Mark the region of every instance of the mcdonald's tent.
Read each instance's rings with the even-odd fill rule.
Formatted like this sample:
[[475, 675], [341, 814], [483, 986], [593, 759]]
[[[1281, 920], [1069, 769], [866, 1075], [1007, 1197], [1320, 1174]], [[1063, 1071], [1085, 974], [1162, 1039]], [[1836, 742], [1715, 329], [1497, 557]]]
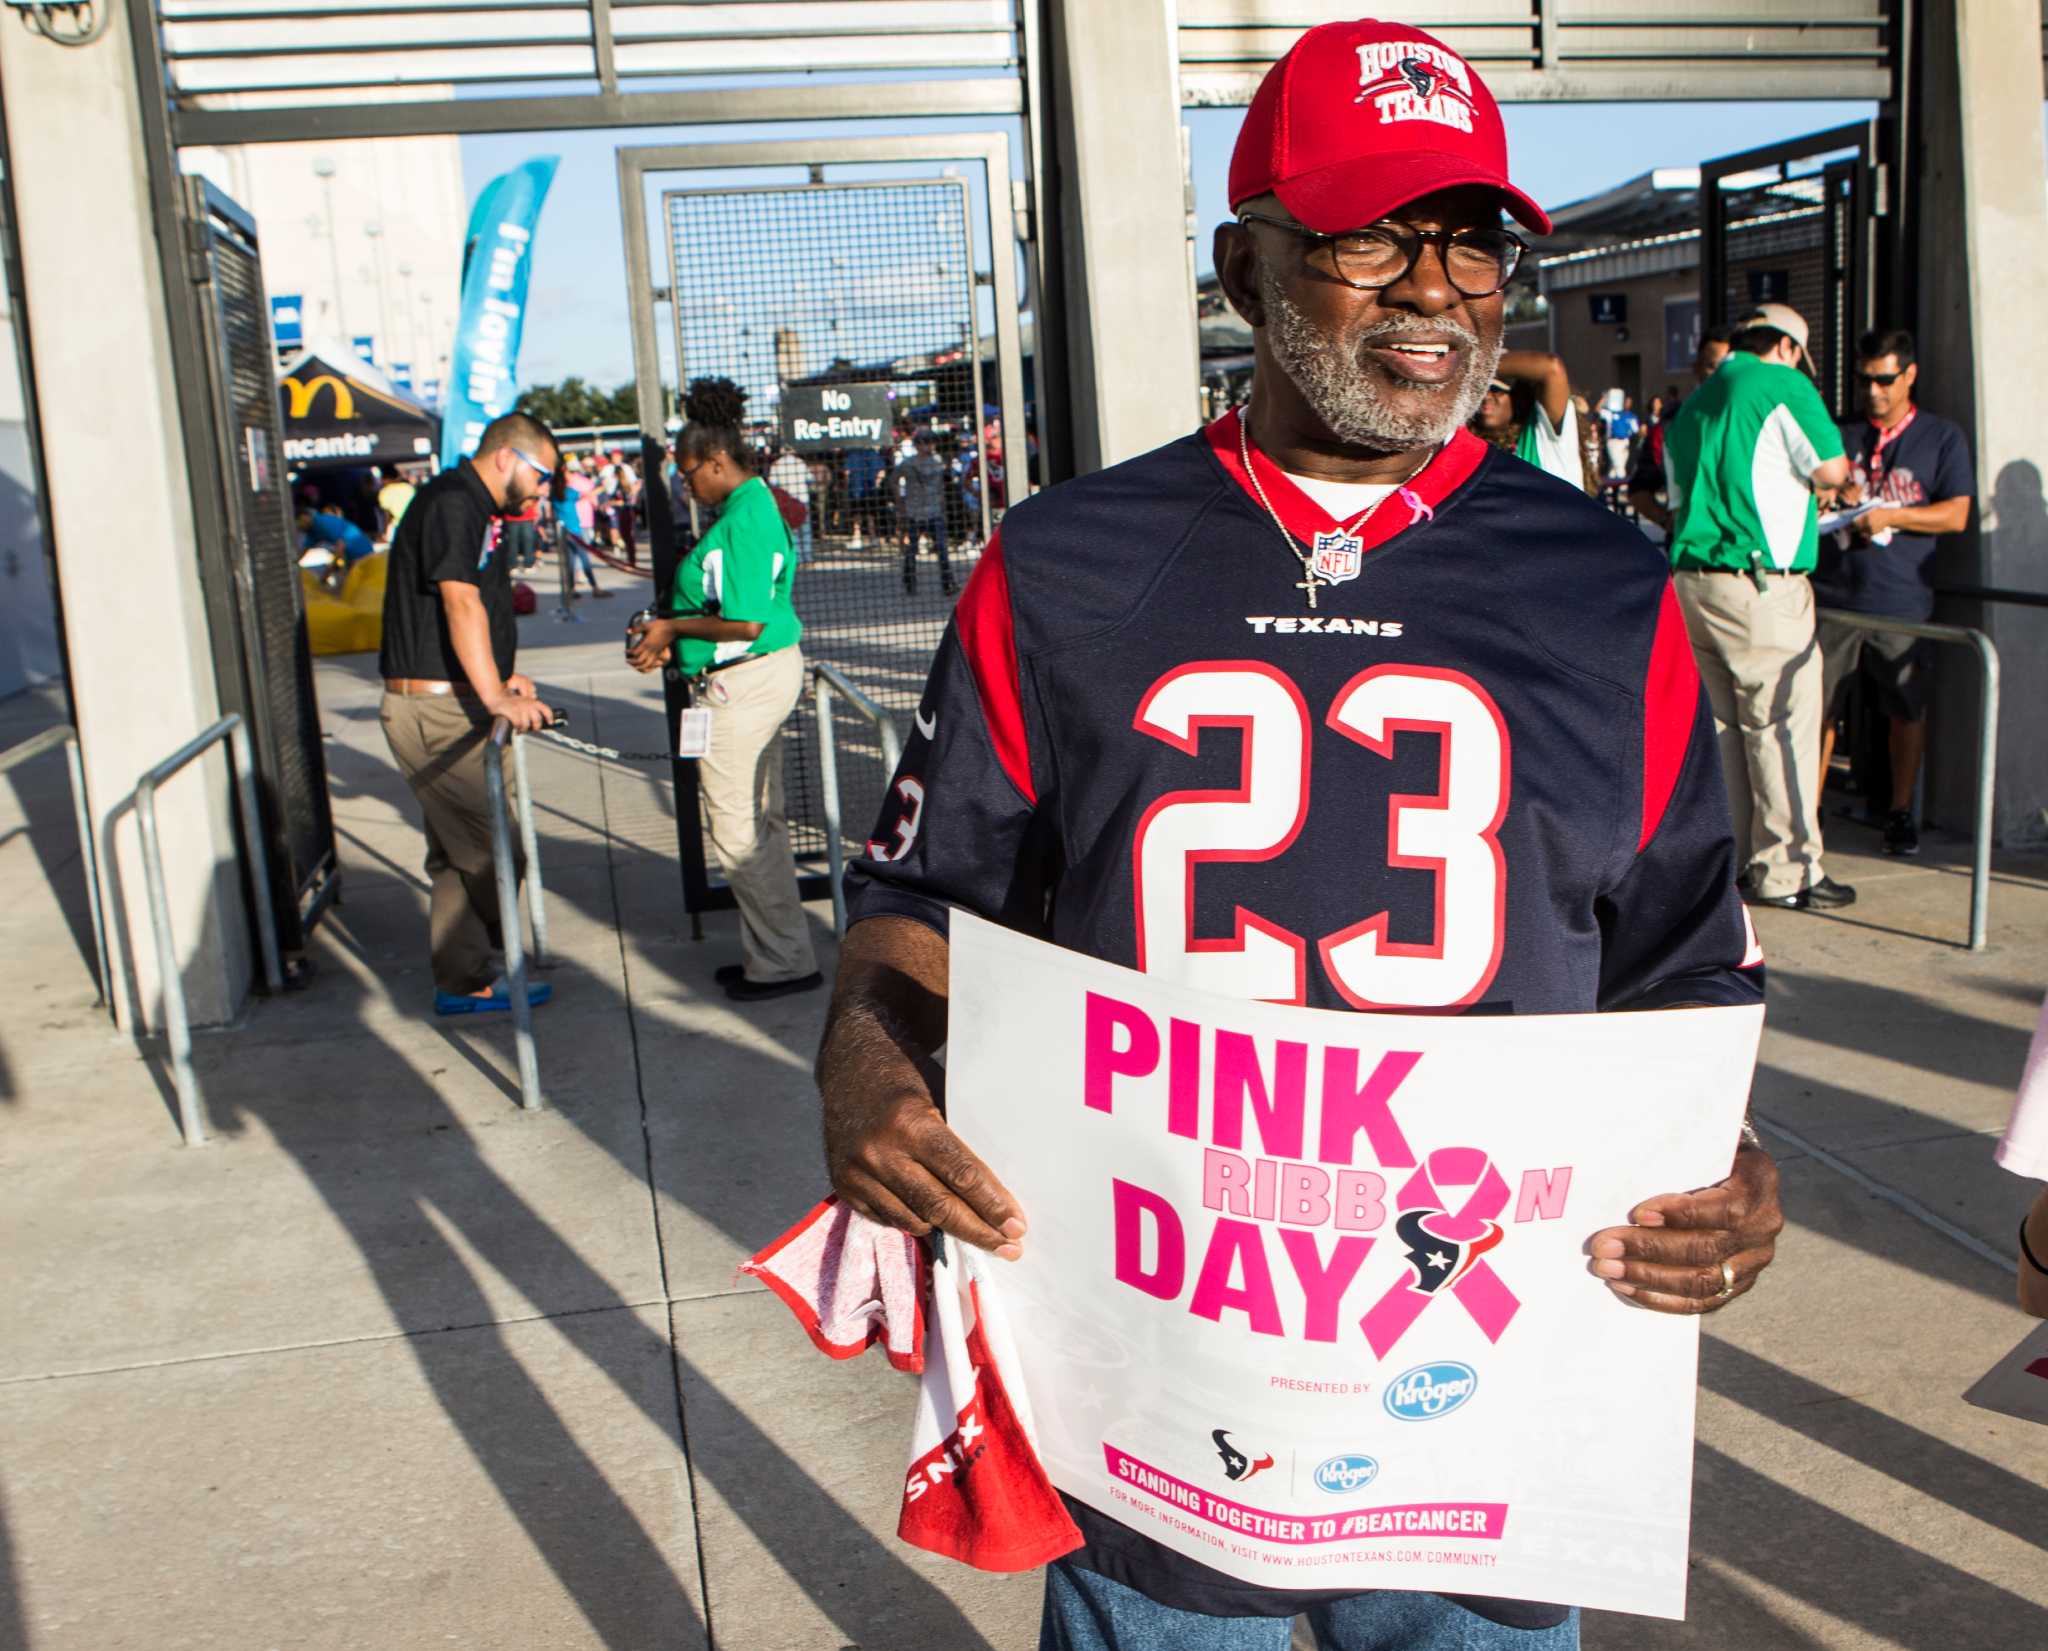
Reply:
[[438, 446], [439, 420], [434, 414], [362, 360], [342, 350], [306, 350], [289, 359], [280, 370], [279, 389], [286, 463], [294, 468], [335, 465], [361, 467], [431, 462]]

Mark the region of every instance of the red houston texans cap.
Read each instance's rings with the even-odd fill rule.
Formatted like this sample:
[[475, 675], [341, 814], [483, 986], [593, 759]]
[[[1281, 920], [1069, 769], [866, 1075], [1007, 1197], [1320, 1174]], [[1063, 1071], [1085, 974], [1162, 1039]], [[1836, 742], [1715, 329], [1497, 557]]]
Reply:
[[1471, 65], [1425, 32], [1406, 26], [1368, 19], [1320, 25], [1307, 31], [1268, 72], [1253, 99], [1233, 154], [1229, 178], [1231, 207], [1270, 190], [1303, 225], [1327, 235], [1363, 226], [1428, 193], [1475, 183], [1499, 191], [1509, 212], [1532, 231], [1547, 235], [1551, 221], [1533, 199], [1509, 183], [1504, 126], [1492, 95]]

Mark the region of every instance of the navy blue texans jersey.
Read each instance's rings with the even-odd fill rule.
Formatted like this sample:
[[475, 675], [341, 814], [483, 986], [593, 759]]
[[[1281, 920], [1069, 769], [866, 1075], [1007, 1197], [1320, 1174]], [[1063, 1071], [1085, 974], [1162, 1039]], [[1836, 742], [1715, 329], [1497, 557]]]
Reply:
[[[906, 915], [943, 931], [953, 905], [1078, 951], [1220, 993], [1337, 1009], [1541, 1014], [1760, 1001], [1761, 953], [1735, 886], [1736, 860], [1713, 727], [1662, 556], [1639, 533], [1576, 490], [1462, 432], [1364, 524], [1353, 555], [1334, 520], [1255, 450], [1259, 483], [1292, 537], [1284, 537], [1243, 474], [1236, 413], [1199, 434], [1026, 500], [1009, 512], [956, 607], [873, 838], [846, 878], [850, 916]], [[1080, 1561], [1171, 1605], [1218, 1614], [1286, 1614], [1320, 1597], [1241, 1585], [1076, 1504], [1089, 1547]], [[1306, 605], [1303, 556], [1338, 576]], [[1486, 1602], [1505, 1621], [1545, 1608]]]

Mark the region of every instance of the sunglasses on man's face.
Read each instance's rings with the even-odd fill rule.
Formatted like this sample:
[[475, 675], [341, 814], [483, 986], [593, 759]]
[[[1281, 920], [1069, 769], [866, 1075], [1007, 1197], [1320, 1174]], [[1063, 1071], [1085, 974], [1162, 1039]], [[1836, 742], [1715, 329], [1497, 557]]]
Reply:
[[553, 472], [549, 467], [543, 465], [519, 449], [507, 447], [513, 456], [530, 468], [544, 481], [551, 480]]
[[1903, 376], [1904, 369], [1889, 373], [1859, 373], [1858, 378], [1862, 384], [1889, 387]]

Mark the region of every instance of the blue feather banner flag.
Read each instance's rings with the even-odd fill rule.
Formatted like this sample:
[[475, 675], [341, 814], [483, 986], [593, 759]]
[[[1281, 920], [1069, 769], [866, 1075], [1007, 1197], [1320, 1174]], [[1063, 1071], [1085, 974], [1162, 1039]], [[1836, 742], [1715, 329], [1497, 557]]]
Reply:
[[524, 324], [533, 237], [541, 209], [560, 157], [538, 157], [492, 180], [480, 194], [472, 210], [465, 241], [460, 311], [445, 398], [440, 455], [444, 469], [474, 452], [486, 424], [513, 408], [518, 393], [517, 356]]

